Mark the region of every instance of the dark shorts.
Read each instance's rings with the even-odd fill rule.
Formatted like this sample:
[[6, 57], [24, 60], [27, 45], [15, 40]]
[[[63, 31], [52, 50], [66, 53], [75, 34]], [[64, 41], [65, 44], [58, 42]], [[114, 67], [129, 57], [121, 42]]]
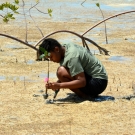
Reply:
[[93, 97], [95, 97], [102, 93], [106, 88], [108, 83], [108, 80], [97, 78], [93, 78], [90, 76], [86, 74], [85, 73], [86, 81], [86, 86], [79, 89], [82, 91], [82, 92]]

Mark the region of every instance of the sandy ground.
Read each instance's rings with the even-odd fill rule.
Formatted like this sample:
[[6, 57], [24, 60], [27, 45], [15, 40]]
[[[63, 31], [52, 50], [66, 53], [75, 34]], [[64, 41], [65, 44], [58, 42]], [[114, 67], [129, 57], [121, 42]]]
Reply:
[[[105, 96], [111, 96], [116, 99], [113, 101], [105, 101], [97, 102], [87, 101], [77, 102], [72, 98], [66, 100], [68, 95], [72, 94], [71, 90], [65, 89], [60, 91], [57, 96], [55, 104], [46, 104], [46, 102], [42, 95], [45, 90], [44, 85], [44, 77], [47, 72], [47, 62], [41, 61], [35, 61], [36, 55], [35, 51], [30, 48], [10, 39], [4, 37], [0, 37], [0, 105], [0, 135], [72, 135], [134, 135], [135, 131], [135, 99], [133, 98], [130, 100], [120, 98], [124, 96], [133, 95], [133, 91], [135, 91], [135, 42], [131, 42], [131, 40], [135, 41], [134, 21], [126, 21], [125, 27], [118, 27], [117, 24], [120, 26], [121, 23], [110, 20], [107, 25], [110, 31], [108, 34], [108, 41], [114, 41], [108, 44], [98, 44], [110, 51], [110, 56], [100, 55], [96, 55], [102, 62], [105, 66], [109, 77], [109, 81], [107, 89], [101, 94]], [[96, 23], [92, 21], [90, 22], [81, 23], [73, 22], [42, 22], [39, 24], [42, 30], [45, 35], [57, 30], [69, 30], [74, 31], [80, 34], [83, 33]], [[25, 35], [25, 31], [23, 27], [12, 22], [8, 24], [1, 24], [1, 33], [8, 33], [24, 40]], [[33, 43], [37, 42], [41, 37], [38, 31], [29, 22], [28, 37], [29, 41]], [[56, 81], [55, 72], [59, 65], [54, 63], [50, 62], [50, 81]], [[73, 41], [80, 43], [77, 38], [69, 34], [59, 34], [52, 36], [59, 40], [73, 38]], [[89, 35], [97, 39], [97, 42], [102, 43], [105, 39], [104, 31], [100, 31]], [[109, 60], [114, 56], [121, 56], [124, 60]], [[54, 93], [50, 90], [48, 90], [49, 95], [48, 99], [52, 99]], [[118, 18], [118, 19], [123, 20], [127, 17], [132, 18], [135, 14], [131, 15]], [[88, 47], [95, 49], [92, 44]], [[104, 24], [99, 27], [104, 29]]]

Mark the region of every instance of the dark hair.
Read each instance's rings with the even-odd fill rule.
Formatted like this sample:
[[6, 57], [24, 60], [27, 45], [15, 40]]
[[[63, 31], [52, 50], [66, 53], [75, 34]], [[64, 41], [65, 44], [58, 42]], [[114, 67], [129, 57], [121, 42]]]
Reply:
[[[56, 40], [51, 38], [48, 38], [44, 40], [39, 46], [39, 48], [41, 47], [45, 49], [47, 52], [54, 51], [54, 48], [57, 47], [61, 48], [61, 47], [60, 43]], [[39, 52], [40, 55], [44, 53], [39, 49]]]

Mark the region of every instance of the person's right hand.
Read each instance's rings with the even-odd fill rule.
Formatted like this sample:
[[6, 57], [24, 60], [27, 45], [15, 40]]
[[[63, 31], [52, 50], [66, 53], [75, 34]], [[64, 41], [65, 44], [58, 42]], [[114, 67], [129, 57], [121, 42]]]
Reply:
[[60, 83], [54, 82], [48, 82], [50, 83], [46, 83], [45, 87], [48, 89], [51, 89], [55, 91], [55, 90], [60, 89]]

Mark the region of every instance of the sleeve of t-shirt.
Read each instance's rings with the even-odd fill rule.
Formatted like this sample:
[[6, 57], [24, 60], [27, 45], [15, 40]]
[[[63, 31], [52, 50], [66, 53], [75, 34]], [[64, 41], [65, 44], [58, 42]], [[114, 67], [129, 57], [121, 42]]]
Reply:
[[76, 58], [71, 58], [68, 63], [68, 67], [71, 75], [72, 77], [82, 72], [84, 72], [83, 68], [78, 57], [74, 57]]

